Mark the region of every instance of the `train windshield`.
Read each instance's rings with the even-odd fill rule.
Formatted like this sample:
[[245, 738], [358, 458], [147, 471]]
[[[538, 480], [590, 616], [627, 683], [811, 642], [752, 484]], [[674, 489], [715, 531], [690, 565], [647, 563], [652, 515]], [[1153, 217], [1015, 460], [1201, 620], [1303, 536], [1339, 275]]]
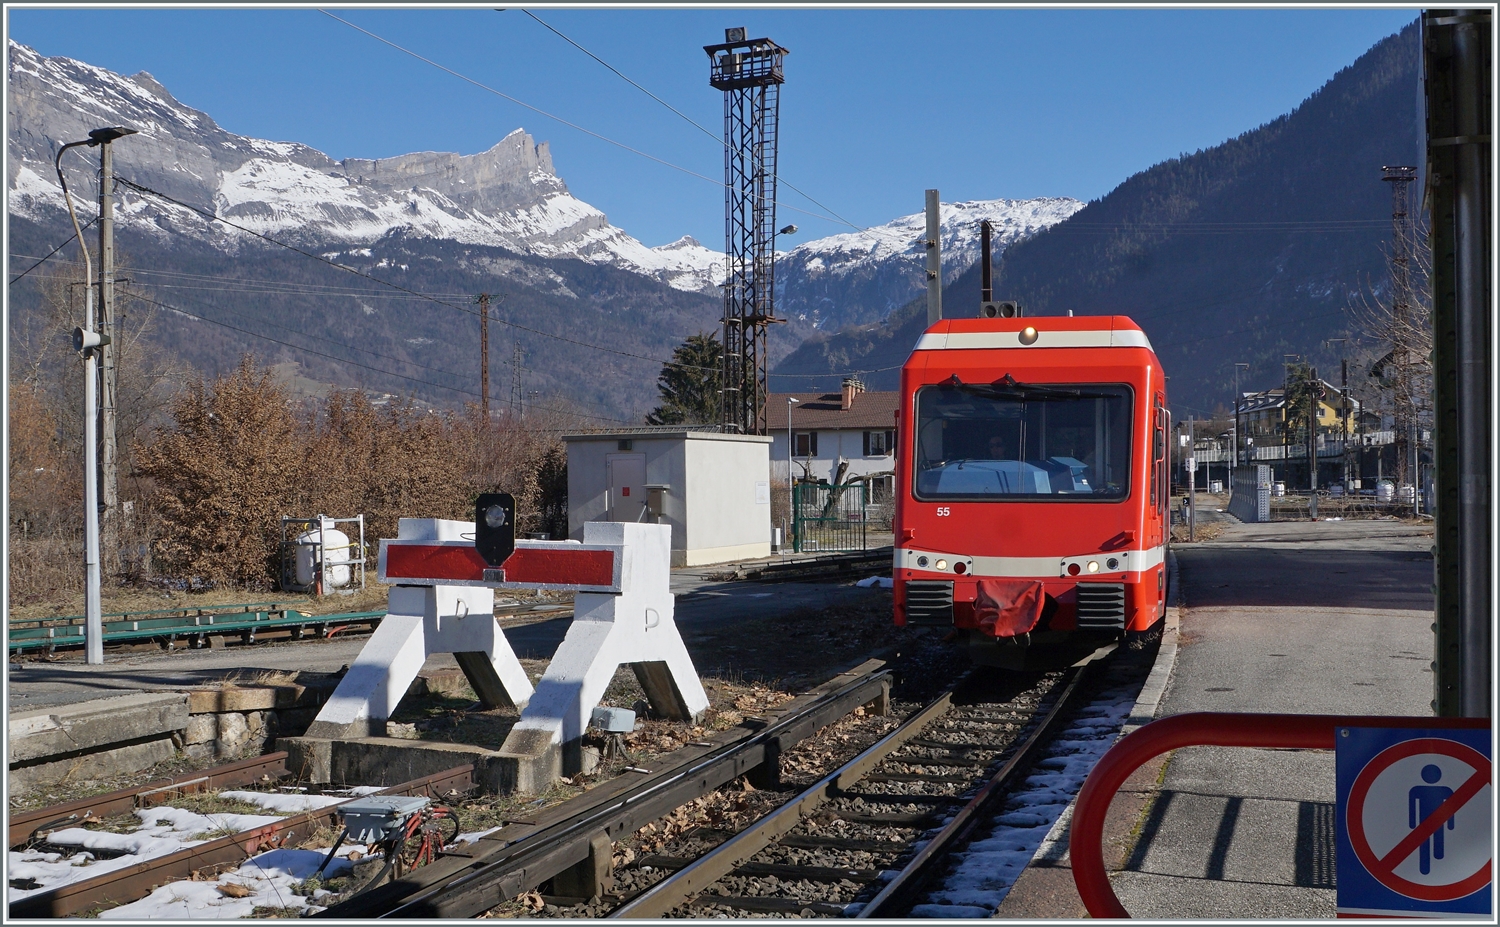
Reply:
[[955, 381], [919, 389], [916, 399], [915, 495], [919, 500], [1062, 501], [1123, 501], [1129, 494], [1132, 390], [1124, 384], [1026, 385], [1008, 379], [991, 384], [962, 384]]

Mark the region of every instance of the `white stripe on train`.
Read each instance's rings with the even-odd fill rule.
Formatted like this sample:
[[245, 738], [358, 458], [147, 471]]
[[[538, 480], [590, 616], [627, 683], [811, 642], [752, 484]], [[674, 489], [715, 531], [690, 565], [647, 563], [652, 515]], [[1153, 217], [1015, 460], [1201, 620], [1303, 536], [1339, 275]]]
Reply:
[[1110, 347], [1135, 347], [1151, 349], [1151, 344], [1143, 331], [1130, 329], [1113, 331], [1050, 331], [1039, 328], [1037, 340], [1031, 346], [1020, 343], [1018, 332], [959, 332], [923, 333], [914, 347], [913, 351], [963, 349], [1020, 349]]
[[[907, 548], [895, 550], [893, 566], [897, 569], [908, 569], [943, 575], [988, 578], [1032, 578], [1036, 579], [1105, 577], [1125, 573], [1136, 574], [1150, 570], [1164, 563], [1166, 546], [1094, 553], [1061, 557], [1002, 557], [972, 556]], [[1098, 572], [1090, 573], [1086, 568], [1089, 561], [1099, 562]], [[1121, 561], [1114, 570], [1107, 569], [1107, 562], [1111, 557]], [[1068, 565], [1079, 564], [1080, 572], [1075, 575], [1068, 574]], [[954, 564], [964, 563], [964, 574], [955, 573]], [[934, 568], [939, 559], [948, 564], [942, 571]], [[918, 558], [927, 558], [927, 566], [918, 566]]]

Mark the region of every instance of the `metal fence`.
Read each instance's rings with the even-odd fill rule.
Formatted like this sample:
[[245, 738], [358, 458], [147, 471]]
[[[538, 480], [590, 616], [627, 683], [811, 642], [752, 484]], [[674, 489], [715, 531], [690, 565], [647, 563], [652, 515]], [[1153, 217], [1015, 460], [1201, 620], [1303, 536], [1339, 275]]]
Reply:
[[793, 549], [798, 552], [809, 551], [839, 551], [866, 550], [867, 544], [868, 486], [863, 482], [836, 485], [800, 483], [793, 486]]
[[1235, 467], [1233, 473], [1233, 483], [1228, 511], [1244, 523], [1263, 523], [1271, 520], [1271, 467], [1264, 465]]

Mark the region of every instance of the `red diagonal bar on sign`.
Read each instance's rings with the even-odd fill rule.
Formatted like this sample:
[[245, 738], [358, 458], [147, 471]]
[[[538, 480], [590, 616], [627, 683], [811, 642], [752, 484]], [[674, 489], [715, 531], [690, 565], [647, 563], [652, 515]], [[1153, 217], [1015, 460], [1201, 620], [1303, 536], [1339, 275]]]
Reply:
[[1488, 783], [1488, 777], [1476, 770], [1456, 791], [1383, 857], [1379, 859], [1378, 870], [1371, 872], [1378, 877], [1392, 873], [1396, 867], [1409, 856]]

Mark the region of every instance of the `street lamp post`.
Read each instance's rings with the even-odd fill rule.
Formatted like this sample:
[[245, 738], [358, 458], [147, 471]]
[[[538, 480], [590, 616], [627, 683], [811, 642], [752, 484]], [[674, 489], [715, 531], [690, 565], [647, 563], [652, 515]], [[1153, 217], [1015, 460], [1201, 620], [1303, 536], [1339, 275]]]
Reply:
[[[88, 664], [103, 664], [99, 519], [99, 366], [106, 365], [106, 464], [109, 469], [107, 495], [112, 506], [114, 502], [114, 397], [111, 306], [113, 277], [112, 211], [109, 186], [112, 175], [109, 143], [137, 131], [123, 127], [109, 127], [92, 130], [88, 139], [62, 145], [55, 156], [54, 166], [85, 262], [85, 323], [73, 332], [74, 347], [85, 360], [84, 410], [85, 530], [85, 657]], [[66, 150], [81, 146], [102, 147], [101, 170], [101, 272], [99, 284], [104, 313], [103, 332], [98, 331], [92, 290], [93, 266], [60, 163]]]
[[1241, 395], [1239, 379], [1240, 368], [1249, 369], [1250, 364], [1235, 362], [1234, 367], [1234, 389], [1233, 456], [1233, 466], [1237, 468], [1241, 465], [1240, 442], [1240, 423]]
[[788, 499], [790, 528], [795, 531], [793, 459], [794, 452], [793, 443], [792, 416], [792, 405], [801, 401], [796, 398], [789, 396], [787, 400], [788, 455], [788, 486], [789, 492]]

